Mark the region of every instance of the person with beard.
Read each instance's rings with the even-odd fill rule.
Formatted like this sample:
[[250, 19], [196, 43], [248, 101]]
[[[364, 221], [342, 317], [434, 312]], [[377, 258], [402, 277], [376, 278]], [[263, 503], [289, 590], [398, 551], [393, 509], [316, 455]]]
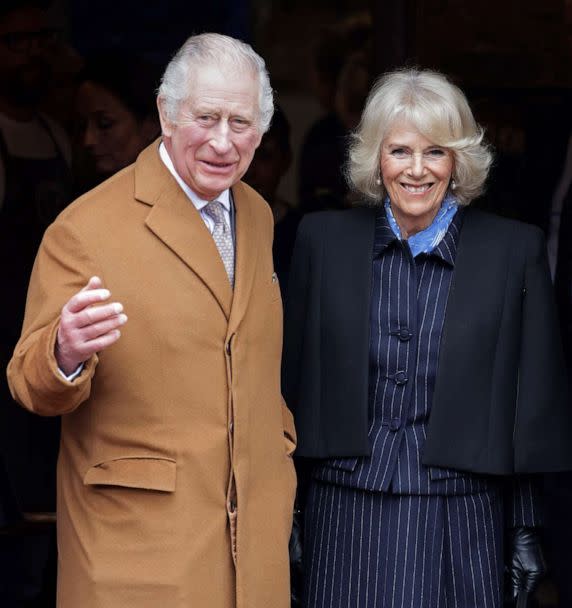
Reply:
[[[7, 297], [0, 299], [0, 365], [5, 369], [18, 338], [23, 318], [27, 285], [36, 252], [45, 229], [69, 200], [71, 192], [70, 147], [63, 129], [39, 109], [51, 86], [51, 60], [58, 50], [57, 32], [49, 24], [46, 2], [3, 0], [0, 4], [0, 277]], [[0, 538], [0, 606], [50, 604], [50, 600], [42, 594], [53, 595], [49, 588], [54, 586], [54, 577], [46, 576], [46, 569], [56, 560], [52, 526], [37, 528], [30, 522], [38, 513], [55, 512], [55, 465], [59, 440], [59, 419], [37, 419], [12, 403], [4, 373], [0, 385], [0, 467], [4, 474], [0, 478], [0, 506], [2, 534]]]

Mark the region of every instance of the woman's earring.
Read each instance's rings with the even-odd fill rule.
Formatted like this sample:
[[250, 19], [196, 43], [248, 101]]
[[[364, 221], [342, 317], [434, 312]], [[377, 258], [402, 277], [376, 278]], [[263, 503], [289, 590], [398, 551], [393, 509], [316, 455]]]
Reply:
[[457, 185], [454, 179], [451, 179], [450, 184], [450, 188], [453, 192], [457, 187]]
[[375, 181], [375, 182], [377, 186], [381, 186], [382, 185], [382, 181], [380, 176], [378, 176]]

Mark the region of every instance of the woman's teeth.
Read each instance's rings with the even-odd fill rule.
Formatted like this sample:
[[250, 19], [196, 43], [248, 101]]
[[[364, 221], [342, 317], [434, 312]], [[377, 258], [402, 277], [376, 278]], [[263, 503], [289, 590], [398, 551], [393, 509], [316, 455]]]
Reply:
[[412, 185], [408, 184], [402, 184], [403, 187], [408, 191], [415, 194], [419, 194], [425, 192], [431, 188], [432, 184], [428, 183], [430, 184], [425, 184], [417, 186]]

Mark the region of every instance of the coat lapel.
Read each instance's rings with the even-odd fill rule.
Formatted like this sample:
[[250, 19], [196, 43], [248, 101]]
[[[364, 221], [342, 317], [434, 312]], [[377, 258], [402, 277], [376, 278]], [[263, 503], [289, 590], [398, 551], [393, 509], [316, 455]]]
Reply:
[[146, 226], [189, 267], [198, 275], [216, 299], [227, 319], [230, 315], [233, 297], [232, 289], [218, 250], [199, 213], [161, 161], [158, 152], [158, 142], [155, 142], [140, 155], [137, 161], [135, 176], [135, 199], [153, 206], [146, 219]]
[[260, 244], [258, 235], [262, 233], [263, 227], [256, 224], [257, 217], [253, 209], [253, 203], [244, 185], [240, 181], [232, 189], [235, 211], [235, 236], [236, 240], [235, 247], [235, 281], [234, 296], [229, 324], [229, 333], [235, 330], [244, 316], [250, 298], [258, 257]]

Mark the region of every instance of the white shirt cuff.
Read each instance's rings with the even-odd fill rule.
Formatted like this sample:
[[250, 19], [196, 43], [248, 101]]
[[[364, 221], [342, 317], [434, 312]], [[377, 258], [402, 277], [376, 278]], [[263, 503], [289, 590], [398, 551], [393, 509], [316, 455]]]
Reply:
[[77, 369], [68, 376], [62, 370], [58, 368], [58, 371], [64, 379], [70, 382], [72, 382], [75, 378], [79, 376], [83, 370], [84, 366], [84, 363], [82, 363], [76, 368]]

